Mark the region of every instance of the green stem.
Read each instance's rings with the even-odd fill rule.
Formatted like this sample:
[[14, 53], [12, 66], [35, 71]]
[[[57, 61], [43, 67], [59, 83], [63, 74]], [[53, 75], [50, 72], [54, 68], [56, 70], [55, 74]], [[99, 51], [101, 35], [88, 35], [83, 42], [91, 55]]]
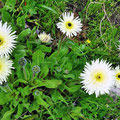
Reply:
[[54, 120], [56, 120], [52, 113], [51, 112], [47, 107], [45, 107], [46, 109], [49, 113], [53, 119]]
[[24, 66], [23, 68], [23, 72], [25, 79], [26, 81], [27, 79], [27, 74]]
[[33, 73], [32, 76], [31, 82], [32, 84], [35, 74], [36, 73]]
[[7, 91], [5, 92], [12, 92], [11, 88], [8, 86], [8, 83], [5, 87], [4, 85], [4, 89]]
[[24, 0], [22, 0], [22, 1], [18, 8], [17, 9], [18, 12], [20, 8], [24, 2]]
[[61, 46], [62, 46], [62, 42], [66, 39], [66, 36], [63, 36], [65, 37], [61, 40], [60, 45], [58, 50], [58, 54], [57, 55], [59, 54]]

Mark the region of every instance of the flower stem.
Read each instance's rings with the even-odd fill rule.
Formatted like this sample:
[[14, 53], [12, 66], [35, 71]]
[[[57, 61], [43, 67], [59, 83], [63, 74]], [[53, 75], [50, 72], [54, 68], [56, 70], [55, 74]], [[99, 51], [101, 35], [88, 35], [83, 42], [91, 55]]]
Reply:
[[26, 81], [27, 79], [27, 75], [24, 65], [23, 68], [23, 72], [25, 79]]
[[59, 54], [61, 46], [62, 46], [62, 42], [66, 39], [66, 36], [64, 36], [64, 37], [60, 42], [60, 44], [57, 55]]
[[35, 74], [36, 73], [33, 73], [32, 76], [31, 82], [32, 84]]
[[12, 92], [11, 88], [8, 86], [8, 84], [4, 86], [4, 88], [6, 92]]

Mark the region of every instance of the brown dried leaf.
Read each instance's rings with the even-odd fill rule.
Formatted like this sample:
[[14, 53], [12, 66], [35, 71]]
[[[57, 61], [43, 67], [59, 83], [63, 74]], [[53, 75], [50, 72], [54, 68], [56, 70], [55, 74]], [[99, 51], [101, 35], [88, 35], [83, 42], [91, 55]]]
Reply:
[[84, 27], [83, 25], [83, 30], [87, 30], [89, 27], [85, 25]]
[[82, 31], [81, 36], [86, 39], [86, 34], [87, 33], [83, 32]]

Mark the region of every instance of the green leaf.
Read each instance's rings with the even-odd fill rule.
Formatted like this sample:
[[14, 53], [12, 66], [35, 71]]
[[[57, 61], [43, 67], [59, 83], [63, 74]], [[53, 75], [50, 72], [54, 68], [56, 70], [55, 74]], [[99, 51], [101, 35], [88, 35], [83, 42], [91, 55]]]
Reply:
[[51, 98], [52, 97], [46, 96], [48, 95], [43, 95], [43, 97], [50, 106], [52, 106], [54, 104]]
[[70, 74], [66, 75], [63, 75], [65, 79], [66, 78], [70, 78], [75, 79], [75, 78], [74, 74]]
[[18, 104], [18, 108], [17, 115], [16, 114], [15, 118], [19, 118], [21, 115], [23, 111], [23, 105], [22, 104]]
[[5, 113], [3, 116], [4, 117], [0, 120], [10, 120], [10, 118], [11, 114], [16, 110], [12, 109], [6, 112]]
[[4, 21], [7, 22], [5, 21], [10, 22], [11, 20], [11, 16], [7, 11], [3, 9], [2, 12], [2, 17], [3, 21]]
[[71, 120], [71, 117], [68, 115], [64, 116], [63, 116], [62, 120]]
[[45, 54], [39, 49], [38, 51], [37, 49], [37, 51], [33, 53], [32, 58], [33, 64], [36, 65], [40, 65], [40, 63], [42, 63], [44, 59]]
[[8, 7], [14, 7], [16, 3], [16, 0], [7, 0], [6, 5], [6, 7], [10, 8]]
[[38, 116], [37, 114], [33, 115], [30, 115], [32, 116], [28, 117], [25, 119], [23, 120], [36, 120], [34, 119], [39, 117]]
[[38, 105], [36, 101], [33, 101], [30, 105], [28, 110], [30, 111], [28, 112], [31, 112], [35, 110], [37, 111], [39, 108], [39, 103]]
[[35, 99], [36, 98], [38, 104], [43, 106], [47, 108], [48, 107], [50, 106], [42, 99], [40, 95], [39, 96], [35, 95]]
[[47, 6], [43, 5], [40, 5], [38, 6], [49, 10], [56, 14], [58, 14], [55, 10]]
[[74, 85], [70, 87], [65, 86], [66, 89], [70, 92], [75, 92], [80, 89], [80, 85]]
[[[13, 53], [15, 57], [14, 64], [16, 68], [17, 70], [18, 68], [18, 72], [20, 72], [21, 70], [21, 75], [22, 75], [21, 67], [18, 62], [20, 58], [24, 57], [25, 55], [26, 57], [26, 50], [25, 49], [26, 47], [22, 45], [17, 45], [17, 46]], [[22, 78], [20, 75], [19, 78]], [[18, 74], [19, 74], [19, 73], [18, 73]]]
[[3, 85], [5, 86], [0, 86], [1, 89], [5, 92], [12, 92], [11, 88], [7, 85]]
[[71, 114], [70, 114], [72, 118], [77, 117], [82, 117], [83, 115], [81, 113], [81, 107], [74, 107], [74, 108], [71, 112]]
[[43, 80], [45, 81], [36, 80], [36, 84], [40, 87], [40, 86], [44, 86], [48, 88], [56, 88], [60, 85], [62, 84], [62, 80], [58, 80], [53, 79], [49, 80]]
[[58, 56], [60, 59], [64, 56], [68, 54], [69, 51], [67, 47], [62, 47], [64, 48], [60, 48], [60, 50], [59, 55], [57, 51]]
[[41, 67], [41, 72], [40, 76], [43, 78], [45, 78], [47, 75], [49, 71], [49, 69], [47, 65], [43, 65], [45, 66]]
[[72, 63], [68, 62], [64, 65], [64, 70], [68, 70], [71, 71], [72, 69]]
[[29, 29], [25, 29], [27, 30], [24, 30], [19, 34], [18, 39], [22, 41], [25, 41], [25, 37], [31, 33], [31, 30]]
[[62, 95], [55, 89], [53, 93], [52, 94], [52, 99], [55, 103], [56, 102], [59, 100], [63, 102], [68, 105], [68, 104]]
[[16, 74], [17, 74], [18, 79], [23, 79], [23, 72], [21, 66], [19, 66], [15, 69], [17, 70]]
[[40, 48], [42, 52], [49, 52], [50, 53], [52, 49], [50, 48], [52, 47], [47, 47], [44, 45], [40, 45], [39, 48]]
[[[17, 25], [19, 25], [19, 26], [24, 28], [25, 26], [25, 17], [23, 15], [22, 17], [18, 17], [17, 20]], [[27, 32], [29, 32], [28, 30]], [[25, 33], [24, 32], [24, 34], [25, 34]]]
[[17, 86], [20, 82], [21, 83], [27, 84], [28, 82], [22, 79], [17, 79], [13, 84], [13, 86]]
[[3, 87], [5, 86], [0, 86], [0, 89], [5, 92], [7, 92], [6, 88]]
[[81, 111], [81, 107], [77, 106], [78, 107], [73, 107], [75, 108], [71, 111], [75, 113], [80, 113]]
[[18, 90], [19, 91], [20, 91], [22, 96], [24, 97], [30, 94], [30, 91], [29, 86], [27, 86], [23, 88], [19, 87]]
[[0, 92], [0, 105], [3, 105], [8, 102], [9, 98], [8, 100], [9, 97], [7, 97], [5, 92]]
[[35, 8], [33, 8], [31, 9], [30, 7], [29, 12], [32, 17], [34, 14], [37, 14], [37, 12]]
[[56, 88], [63, 83], [62, 82], [61, 80], [57, 80], [51, 79], [53, 80], [45, 80], [44, 83], [45, 85], [44, 86], [48, 88]]

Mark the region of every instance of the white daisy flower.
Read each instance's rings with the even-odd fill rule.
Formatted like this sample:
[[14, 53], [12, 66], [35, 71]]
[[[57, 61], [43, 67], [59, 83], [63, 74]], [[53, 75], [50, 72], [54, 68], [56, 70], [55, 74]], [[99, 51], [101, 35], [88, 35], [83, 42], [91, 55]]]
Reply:
[[1, 85], [4, 80], [6, 83], [6, 80], [9, 75], [10, 73], [11, 75], [11, 69], [13, 69], [12, 64], [13, 66], [13, 62], [12, 61], [7, 58], [9, 57], [1, 57], [0, 60], [0, 83]]
[[82, 24], [80, 18], [78, 17], [75, 18], [74, 15], [74, 13], [66, 13], [66, 12], [62, 14], [62, 17], [63, 19], [60, 18], [60, 22], [58, 24], [57, 22], [57, 27], [65, 34], [67, 35], [65, 36], [72, 37], [74, 36], [72, 35], [76, 36], [78, 35], [76, 34], [82, 31], [81, 27], [82, 29]]
[[118, 65], [115, 69], [115, 86], [119, 88], [120, 88], [120, 67]]
[[51, 34], [47, 34], [44, 32], [38, 35], [38, 36], [41, 41], [41, 42], [46, 43], [48, 43], [52, 41], [52, 39], [50, 35]]
[[81, 78], [84, 80], [81, 82], [83, 85], [82, 89], [83, 87], [89, 95], [90, 95], [94, 93], [96, 94], [96, 98], [97, 97], [101, 94], [101, 95], [107, 93], [109, 93], [110, 88], [114, 85], [115, 78], [114, 77], [115, 73], [114, 75], [114, 71], [111, 70], [111, 64], [110, 64], [105, 61], [97, 59], [96, 61], [92, 61], [92, 64], [86, 63], [84, 70], [84, 71], [85, 72], [81, 73], [80, 78]]
[[7, 23], [4, 23], [2, 26], [2, 21], [0, 21], [0, 55], [1, 57], [5, 55], [5, 56], [9, 56], [7, 55], [11, 54], [12, 50], [14, 50], [12, 49], [16, 47], [15, 46], [16, 40], [15, 42], [16, 37], [15, 32], [16, 34], [15, 30], [13, 33], [12, 30], [11, 26], [7, 26]]

